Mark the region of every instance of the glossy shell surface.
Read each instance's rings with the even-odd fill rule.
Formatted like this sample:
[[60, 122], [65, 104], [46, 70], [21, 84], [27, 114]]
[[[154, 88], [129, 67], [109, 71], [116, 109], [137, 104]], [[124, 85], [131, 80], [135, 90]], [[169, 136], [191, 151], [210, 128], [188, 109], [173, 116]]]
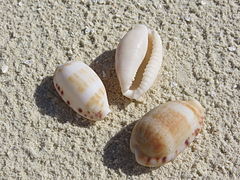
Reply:
[[93, 120], [98, 120], [103, 119], [110, 111], [106, 91], [104, 86], [102, 82], [96, 73], [87, 65], [82, 62], [78, 61], [73, 61], [60, 66], [55, 71], [53, 79], [54, 85], [58, 93], [67, 104], [75, 111], [82, 116], [88, 119]]
[[118, 78], [120, 83], [122, 94], [130, 99], [134, 99], [140, 101], [142, 100], [142, 96], [153, 84], [156, 79], [162, 63], [162, 58], [163, 54], [162, 49], [162, 42], [160, 37], [156, 31], [150, 29], [144, 25], [138, 24], [133, 29], [126, 33], [122, 39], [121, 39], [116, 51], [115, 60], [115, 67]]
[[190, 101], [175, 101], [166, 103], [159, 106], [155, 108], [149, 112], [138, 121], [133, 130], [131, 135], [130, 144], [131, 151], [135, 154], [136, 161], [140, 164], [144, 166], [151, 167], [157, 167], [175, 159], [177, 155], [185, 149], [194, 139], [198, 134], [203, 126], [204, 114], [204, 109], [197, 100], [192, 100]]

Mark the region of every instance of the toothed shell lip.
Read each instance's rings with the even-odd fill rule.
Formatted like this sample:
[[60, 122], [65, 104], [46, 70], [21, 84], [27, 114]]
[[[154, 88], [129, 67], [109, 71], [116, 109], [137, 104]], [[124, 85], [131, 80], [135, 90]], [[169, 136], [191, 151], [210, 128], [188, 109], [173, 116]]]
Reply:
[[133, 29], [126, 33], [124, 37], [121, 40], [117, 48], [115, 58], [116, 59], [115, 64], [116, 72], [120, 83], [122, 94], [127, 97], [131, 99], [140, 100], [142, 95], [152, 86], [157, 76], [161, 66], [162, 60], [162, 44], [160, 36], [158, 35], [156, 31], [150, 29], [146, 26], [142, 24], [137, 24]]

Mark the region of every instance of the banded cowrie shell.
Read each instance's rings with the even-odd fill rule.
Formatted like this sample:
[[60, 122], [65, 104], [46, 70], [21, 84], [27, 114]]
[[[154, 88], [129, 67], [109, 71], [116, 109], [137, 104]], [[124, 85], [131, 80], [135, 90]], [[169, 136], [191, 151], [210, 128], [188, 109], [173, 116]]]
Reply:
[[153, 84], [156, 79], [162, 63], [163, 52], [162, 49], [162, 42], [160, 37], [156, 31], [150, 29], [144, 25], [138, 24], [131, 30], [124, 35], [119, 44], [116, 50], [115, 61], [115, 67], [118, 79], [120, 83], [121, 90], [123, 95], [131, 99], [142, 101], [142, 96]]
[[67, 104], [76, 112], [82, 116], [86, 118], [94, 121], [103, 119], [110, 111], [106, 91], [104, 86], [101, 80], [95, 72], [87, 65], [82, 62], [78, 61], [72, 61], [57, 67], [54, 74], [53, 81], [55, 87], [58, 93]]
[[183, 151], [194, 139], [198, 134], [203, 126], [204, 114], [204, 109], [199, 102], [195, 100], [189, 101], [174, 101], [163, 104], [153, 109], [142, 117], [136, 124], [132, 132], [130, 140], [130, 147], [131, 151], [135, 154], [135, 158], [137, 162], [141, 165], [149, 167], [157, 167], [175, 159], [179, 153]]

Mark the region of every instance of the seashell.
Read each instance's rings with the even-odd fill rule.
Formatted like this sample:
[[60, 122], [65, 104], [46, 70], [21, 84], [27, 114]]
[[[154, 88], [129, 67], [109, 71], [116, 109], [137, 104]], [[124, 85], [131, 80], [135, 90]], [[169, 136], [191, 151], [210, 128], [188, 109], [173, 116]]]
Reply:
[[130, 143], [130, 147], [131, 151], [135, 154], [135, 158], [138, 163], [144, 166], [153, 167], [157, 167], [175, 159], [177, 155], [185, 149], [194, 139], [200, 131], [203, 125], [204, 115], [204, 109], [199, 102], [195, 100], [189, 101], [175, 101], [166, 103], [159, 106], [153, 109], [141, 118], [137, 123], [133, 129], [131, 136]]
[[162, 58], [163, 54], [162, 49], [162, 42], [160, 37], [155, 30], [151, 30], [144, 25], [137, 25], [125, 35], [121, 40], [116, 50], [115, 61], [115, 67], [118, 79], [120, 83], [122, 94], [130, 99], [134, 99], [140, 101], [142, 100], [141, 96], [151, 87], [156, 79], [162, 63]]
[[110, 111], [106, 91], [104, 86], [102, 82], [96, 73], [88, 66], [82, 62], [76, 61], [72, 61], [74, 62], [69, 62], [65, 64], [58, 67], [57, 68], [54, 74], [53, 82], [56, 89], [58, 93], [67, 104], [75, 111], [82, 116], [88, 119], [93, 120], [98, 120], [103, 119]]

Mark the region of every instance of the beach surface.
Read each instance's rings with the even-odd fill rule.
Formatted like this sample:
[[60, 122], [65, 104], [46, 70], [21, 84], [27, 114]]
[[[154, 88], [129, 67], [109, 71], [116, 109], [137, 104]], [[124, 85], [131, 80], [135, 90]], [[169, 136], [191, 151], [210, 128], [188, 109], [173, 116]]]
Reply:
[[[29, 0], [1, 0], [0, 5], [0, 158], [0, 179], [6, 180], [15, 179], [104, 179], [140, 179], [144, 180], [153, 179], [163, 180], [168, 179], [240, 179], [240, 158], [239, 154], [240, 142], [240, 2], [236, 0], [215, 0], [211, 1], [203, 0], [194, 1], [184, 0], [172, 0], [160, 1], [156, 0], [134, 1], [123, 0], [119, 1], [101, 0], [43, 0], [39, 1]], [[129, 147], [129, 141], [132, 129], [137, 120], [153, 108], [163, 103], [174, 100], [187, 100], [194, 97], [206, 108], [204, 128], [191, 145], [172, 162], [158, 168], [148, 168], [138, 165]], [[164, 55], [161, 70], [155, 84], [144, 96], [144, 102], [140, 103], [127, 99], [122, 95], [114, 66], [116, 48], [120, 40], [134, 25], [139, 23], [144, 24], [158, 32], [162, 38]], [[112, 111], [105, 119], [94, 124], [78, 115], [64, 103], [54, 88], [52, 81], [53, 74], [57, 66], [73, 60], [82, 61], [90, 66], [101, 78], [106, 88], [110, 107]]]

